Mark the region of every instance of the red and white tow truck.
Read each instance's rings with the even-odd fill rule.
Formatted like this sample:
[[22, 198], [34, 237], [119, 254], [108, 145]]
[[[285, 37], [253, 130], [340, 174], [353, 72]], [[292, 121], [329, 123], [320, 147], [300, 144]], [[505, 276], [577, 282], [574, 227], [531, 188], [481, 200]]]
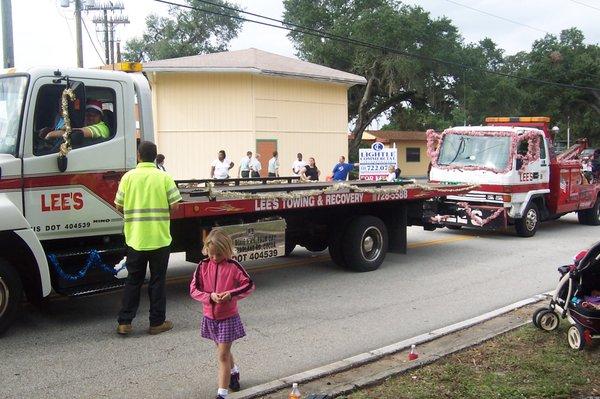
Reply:
[[529, 237], [534, 235], [541, 221], [555, 219], [569, 212], [577, 212], [580, 224], [600, 225], [600, 203], [599, 199], [600, 183], [590, 182], [584, 177], [580, 161], [577, 156], [588, 145], [585, 139], [559, 155], [555, 152], [553, 144], [553, 133], [549, 128], [550, 119], [546, 117], [487, 117], [485, 126], [469, 126], [449, 128], [441, 133], [428, 131], [428, 152], [431, 158], [430, 183], [443, 183], [477, 184], [477, 188], [465, 194], [455, 195], [429, 202], [431, 222], [437, 225], [452, 228], [471, 227], [489, 229], [502, 229], [514, 224], [518, 236]]
[[[121, 175], [136, 166], [136, 128], [141, 140], [154, 140], [149, 82], [142, 73], [81, 69], [57, 70], [37, 68], [21, 72], [12, 70], [0, 76], [0, 252], [0, 332], [7, 329], [17, 312], [23, 293], [35, 304], [52, 292], [72, 296], [88, 294], [119, 287], [124, 284], [116, 267], [124, 257], [123, 215], [115, 209], [113, 202]], [[188, 260], [196, 262], [201, 259], [201, 236], [216, 227], [223, 229], [234, 239], [240, 261], [285, 256], [298, 244], [314, 252], [328, 249], [335, 263], [356, 271], [370, 271], [378, 268], [389, 250], [406, 252], [407, 225], [423, 225], [423, 205], [426, 200], [451, 193], [467, 192], [466, 186], [423, 185], [380, 182], [320, 183], [304, 184], [287, 177], [276, 182], [266, 178], [234, 180], [232, 184], [213, 186], [209, 181], [193, 180], [177, 181], [184, 201], [172, 218], [172, 252], [185, 252]], [[64, 98], [62, 113], [66, 111], [72, 126], [81, 126], [86, 98], [100, 100], [104, 105], [104, 118], [110, 129], [110, 138], [99, 140], [67, 135], [57, 143], [40, 139], [39, 130], [55, 123], [59, 98]], [[137, 105], [139, 113], [139, 127], [133, 110]], [[73, 148], [65, 145], [69, 139]], [[123, 64], [136, 70], [135, 65]]]

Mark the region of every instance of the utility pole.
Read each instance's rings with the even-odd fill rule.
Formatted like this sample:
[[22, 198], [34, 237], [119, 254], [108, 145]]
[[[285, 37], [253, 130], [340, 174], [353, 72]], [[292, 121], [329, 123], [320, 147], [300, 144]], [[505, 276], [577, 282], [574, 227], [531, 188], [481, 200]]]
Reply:
[[567, 149], [570, 148], [570, 116], [568, 116], [567, 129]]
[[14, 52], [13, 41], [12, 18], [12, 13], [11, 0], [1, 0], [2, 25], [3, 45], [3, 68], [10, 68], [14, 67]]
[[121, 57], [120, 42], [121, 41], [116, 41], [116, 62], [119, 63], [122, 61]]
[[114, 44], [114, 26], [113, 22], [109, 22], [109, 33], [110, 53], [110, 64], [114, 64], [115, 63]]
[[[109, 45], [109, 40], [108, 33], [109, 35], [108, 26], [108, 10], [104, 8], [103, 13], [103, 18], [102, 22], [104, 27], [104, 31], [105, 53], [105, 64], [110, 64]], [[94, 23], [96, 23], [96, 19], [94, 19]]]
[[75, 0], [75, 11], [76, 33], [77, 59], [77, 67], [82, 68], [83, 66], [83, 59], [82, 40], [82, 36], [81, 5], [81, 0]]
[[102, 16], [98, 15], [93, 18], [94, 23], [101, 26], [104, 34], [105, 58], [106, 65], [116, 63], [115, 52], [115, 42], [117, 41], [115, 38], [115, 26], [121, 24], [127, 24], [130, 22], [127, 16], [121, 15], [114, 15], [116, 11], [122, 11], [124, 7], [123, 3], [118, 1], [108, 1], [104, 2], [91, 2], [86, 7], [86, 11], [102, 11]]

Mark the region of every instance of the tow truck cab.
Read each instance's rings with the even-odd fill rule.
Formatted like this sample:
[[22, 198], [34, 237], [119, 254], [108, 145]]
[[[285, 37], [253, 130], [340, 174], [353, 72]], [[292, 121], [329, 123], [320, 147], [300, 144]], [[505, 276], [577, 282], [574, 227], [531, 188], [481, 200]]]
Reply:
[[540, 221], [557, 218], [566, 213], [575, 211], [579, 212], [581, 222], [587, 224], [600, 224], [597, 200], [598, 184], [591, 184], [584, 179], [579, 161], [571, 155], [586, 146], [583, 142], [573, 149], [569, 156], [556, 154], [553, 144], [553, 133], [549, 128], [550, 119], [546, 117], [488, 117], [485, 126], [450, 128], [440, 134], [429, 132], [430, 152], [432, 163], [430, 178], [431, 182], [464, 183], [478, 185], [466, 195], [450, 196], [444, 201], [433, 206], [435, 223], [453, 228], [459, 228], [465, 226], [489, 229], [505, 228], [514, 224], [518, 235], [527, 237], [534, 235]]
[[[140, 137], [145, 140], [154, 141], [151, 108], [150, 88], [146, 79], [142, 74], [86, 69], [63, 69], [34, 68], [25, 71], [7, 70], [0, 77], [0, 211], [2, 218], [0, 226], [0, 321], [7, 319], [2, 313], [13, 311], [11, 301], [4, 301], [15, 278], [19, 278], [28, 298], [35, 301], [49, 294], [52, 289], [68, 291], [71, 287], [69, 282], [56, 279], [49, 271], [47, 252], [55, 253], [68, 272], [70, 263], [79, 269], [85, 261], [87, 248], [118, 248], [107, 262], [123, 258], [122, 217], [112, 205], [120, 177], [127, 170], [136, 166], [136, 119], [139, 119]], [[69, 114], [74, 127], [82, 127], [86, 99], [100, 100], [103, 104], [103, 119], [109, 127], [110, 135], [107, 139], [82, 139], [78, 142], [72, 140], [73, 148], [66, 156], [66, 169], [59, 168], [58, 158], [62, 139], [45, 140], [40, 131], [45, 128], [54, 131], [61, 116], [60, 101], [63, 90], [68, 87], [75, 90], [77, 98], [69, 104]], [[103, 273], [92, 271], [86, 276], [90, 283], [108, 279]], [[139, 109], [139, 118], [134, 114], [136, 103]]]

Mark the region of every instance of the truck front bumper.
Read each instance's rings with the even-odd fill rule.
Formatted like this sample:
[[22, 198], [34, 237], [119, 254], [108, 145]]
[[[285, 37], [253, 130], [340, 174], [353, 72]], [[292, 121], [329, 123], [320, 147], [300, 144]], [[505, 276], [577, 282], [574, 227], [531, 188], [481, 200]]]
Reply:
[[424, 214], [425, 221], [436, 226], [460, 226], [491, 230], [503, 229], [508, 226], [509, 217], [507, 213], [508, 209], [499, 204], [484, 204], [468, 202], [453, 202], [447, 201], [437, 202], [431, 201], [426, 207]]

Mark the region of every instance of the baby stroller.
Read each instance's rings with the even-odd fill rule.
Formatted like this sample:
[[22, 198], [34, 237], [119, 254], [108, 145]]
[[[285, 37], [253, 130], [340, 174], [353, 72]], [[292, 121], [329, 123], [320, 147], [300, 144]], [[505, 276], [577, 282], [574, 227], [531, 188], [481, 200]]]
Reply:
[[569, 344], [573, 349], [581, 350], [587, 345], [591, 345], [594, 339], [600, 339], [600, 301], [596, 302], [599, 298], [591, 294], [600, 295], [600, 285], [600, 242], [596, 242], [588, 251], [582, 251], [575, 256], [573, 264], [559, 267], [560, 279], [558, 285], [548, 306], [536, 310], [532, 317], [533, 324], [538, 328], [545, 331], [552, 331], [557, 329], [561, 318], [566, 318], [571, 325], [567, 334]]

